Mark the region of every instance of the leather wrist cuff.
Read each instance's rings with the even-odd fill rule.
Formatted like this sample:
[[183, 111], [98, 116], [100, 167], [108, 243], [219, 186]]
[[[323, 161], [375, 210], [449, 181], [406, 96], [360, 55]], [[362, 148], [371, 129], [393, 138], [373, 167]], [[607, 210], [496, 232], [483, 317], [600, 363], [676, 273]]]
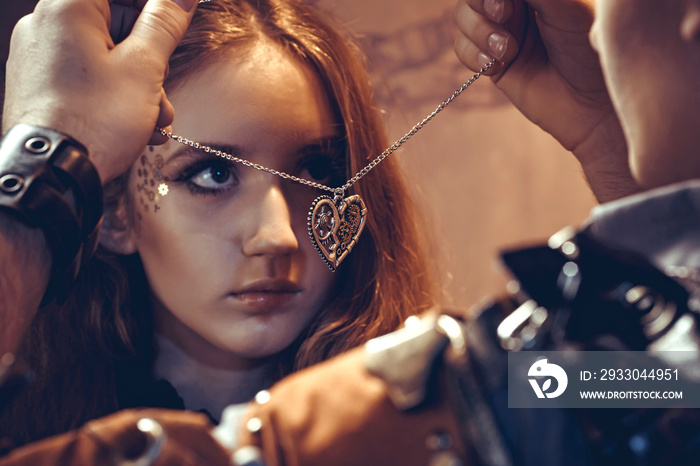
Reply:
[[77, 276], [81, 266], [91, 257], [97, 247], [97, 238], [102, 217], [102, 189], [98, 173], [88, 158], [86, 148], [67, 135], [49, 129], [22, 124], [11, 128], [0, 141], [0, 210], [11, 212], [30, 227], [38, 227], [42, 229], [53, 254], [53, 263], [51, 280], [41, 305], [46, 305], [55, 297], [61, 302], [66, 299], [70, 286]]

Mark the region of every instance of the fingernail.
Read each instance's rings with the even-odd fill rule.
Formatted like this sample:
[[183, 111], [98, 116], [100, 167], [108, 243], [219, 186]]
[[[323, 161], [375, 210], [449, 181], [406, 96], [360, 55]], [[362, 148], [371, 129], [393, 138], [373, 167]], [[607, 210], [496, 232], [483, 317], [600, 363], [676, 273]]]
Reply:
[[182, 8], [185, 12], [190, 12], [196, 3], [197, 0], [171, 0], [175, 3]]
[[504, 0], [484, 0], [484, 12], [492, 19], [497, 22], [499, 22], [503, 19], [504, 9]]
[[488, 46], [490, 51], [496, 59], [500, 60], [505, 54], [507, 48], [508, 42], [508, 38], [504, 35], [500, 33], [492, 33], [488, 38]]
[[484, 53], [480, 52], [477, 57], [478, 62], [481, 67], [481, 68], [485, 68], [493, 59], [493, 58], [488, 56]]

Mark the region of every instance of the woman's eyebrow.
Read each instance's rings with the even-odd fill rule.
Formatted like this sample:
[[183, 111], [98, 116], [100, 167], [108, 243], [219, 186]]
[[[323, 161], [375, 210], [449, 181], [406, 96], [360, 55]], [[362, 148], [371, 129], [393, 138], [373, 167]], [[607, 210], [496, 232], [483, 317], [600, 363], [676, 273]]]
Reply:
[[[180, 165], [183, 160], [188, 161], [216, 157], [215, 151], [219, 151], [245, 160], [245, 151], [241, 146], [214, 142], [198, 142], [201, 147], [198, 148], [187, 145], [181, 147], [176, 151], [165, 162], [165, 167], [172, 165]], [[344, 135], [338, 134], [323, 137], [308, 142], [295, 151], [300, 154], [312, 152], [326, 153], [331, 156], [339, 157], [344, 155], [347, 147], [347, 139]], [[211, 152], [206, 152], [204, 147], [208, 147]]]
[[334, 136], [323, 137], [305, 144], [300, 148], [300, 152], [305, 152], [322, 150], [333, 154], [338, 153], [344, 153], [347, 145], [347, 139], [342, 135], [332, 135]]
[[[175, 162], [183, 158], [197, 158], [209, 156], [215, 157], [216, 155], [214, 151], [219, 151], [237, 157], [241, 157], [243, 151], [240, 146], [227, 144], [205, 142], [201, 143], [199, 148], [188, 146], [184, 146], [177, 150], [165, 163], [166, 166], [172, 162]], [[210, 148], [212, 151], [206, 152], [204, 148], [205, 146]]]

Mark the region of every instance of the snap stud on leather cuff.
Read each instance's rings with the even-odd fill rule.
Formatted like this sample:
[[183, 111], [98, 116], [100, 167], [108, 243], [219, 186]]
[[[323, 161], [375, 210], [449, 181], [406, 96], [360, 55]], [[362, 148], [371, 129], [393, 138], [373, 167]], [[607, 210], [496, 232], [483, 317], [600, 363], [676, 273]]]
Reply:
[[70, 286], [77, 276], [80, 268], [93, 254], [97, 245], [97, 237], [102, 217], [102, 188], [98, 173], [88, 158], [86, 148], [67, 135], [45, 128], [22, 124], [9, 129], [0, 142], [0, 210], [7, 211], [29, 226], [42, 228], [53, 254], [53, 263], [50, 283], [41, 305], [48, 304], [55, 297], [61, 302], [66, 299]]

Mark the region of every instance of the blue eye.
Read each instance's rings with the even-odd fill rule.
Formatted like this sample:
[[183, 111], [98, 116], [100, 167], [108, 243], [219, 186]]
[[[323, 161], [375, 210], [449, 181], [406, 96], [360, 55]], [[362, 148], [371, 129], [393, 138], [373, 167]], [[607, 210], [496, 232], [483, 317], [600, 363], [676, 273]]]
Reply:
[[220, 188], [232, 179], [232, 175], [229, 167], [223, 166], [215, 166], [213, 165], [204, 169], [190, 178], [189, 182], [204, 188], [214, 188], [212, 189]]
[[237, 173], [231, 163], [225, 160], [211, 159], [206, 159], [198, 162], [186, 168], [174, 181], [185, 183], [188, 188], [195, 194], [218, 194], [238, 185], [238, 180]]

